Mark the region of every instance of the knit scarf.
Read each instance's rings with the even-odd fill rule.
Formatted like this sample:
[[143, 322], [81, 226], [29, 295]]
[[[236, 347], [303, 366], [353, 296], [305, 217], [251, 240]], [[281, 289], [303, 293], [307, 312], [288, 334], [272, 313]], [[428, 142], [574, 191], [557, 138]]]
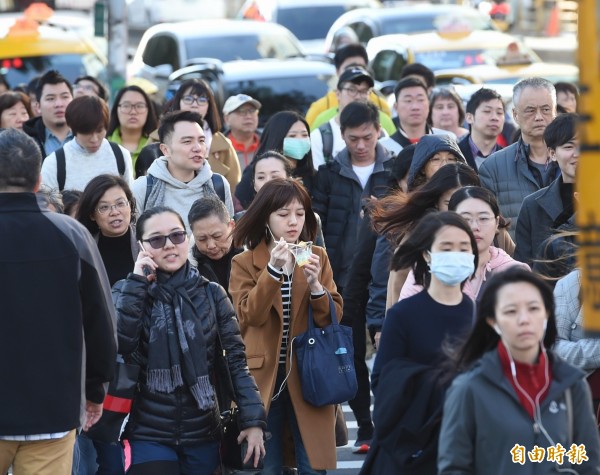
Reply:
[[201, 410], [207, 410], [216, 407], [215, 391], [209, 379], [206, 344], [199, 314], [192, 301], [192, 297], [198, 292], [201, 278], [197, 270], [187, 263], [170, 277], [159, 271], [157, 281], [150, 286], [149, 293], [154, 299], [150, 319], [148, 354], [147, 384], [150, 392], [173, 393], [175, 389], [184, 385], [188, 387]]
[[[155, 176], [152, 188], [144, 206], [144, 209], [148, 209], [165, 204], [165, 197], [167, 182]], [[212, 185], [212, 180], [208, 180], [202, 184], [202, 193], [197, 196], [199, 197], [213, 195], [218, 196]]]

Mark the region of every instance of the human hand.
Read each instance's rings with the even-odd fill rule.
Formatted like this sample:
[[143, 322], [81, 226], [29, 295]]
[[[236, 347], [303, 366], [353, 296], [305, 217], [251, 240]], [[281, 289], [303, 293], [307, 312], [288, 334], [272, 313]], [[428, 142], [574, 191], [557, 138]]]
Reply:
[[156, 272], [157, 264], [153, 260], [151, 254], [144, 249], [140, 244], [141, 249], [138, 255], [137, 259], [135, 263], [133, 273], [141, 276], [145, 276], [149, 282], [155, 281], [156, 277]]
[[302, 268], [305, 275], [311, 292], [315, 293], [319, 293], [323, 291], [323, 287], [320, 283], [318, 279], [320, 274], [321, 269], [320, 260], [319, 256], [315, 254], [311, 254], [308, 259], [308, 261]]
[[381, 336], [381, 331], [379, 331], [375, 333], [374, 338], [374, 345], [375, 349], [377, 349], [379, 348], [379, 344]]
[[237, 439], [239, 445], [244, 439], [248, 442], [248, 447], [245, 458], [242, 463], [246, 464], [253, 457], [253, 466], [257, 468], [260, 458], [265, 456], [266, 452], [264, 445], [264, 438], [262, 429], [258, 427], [250, 427], [240, 432], [240, 433]]
[[283, 268], [287, 263], [291, 257], [290, 252], [288, 248], [287, 242], [282, 237], [271, 251], [271, 255], [269, 263], [277, 269]]
[[85, 406], [86, 415], [85, 422], [83, 426], [83, 431], [88, 431], [100, 418], [102, 414], [103, 410], [103, 405], [94, 403], [90, 401], [86, 401], [86, 408]]

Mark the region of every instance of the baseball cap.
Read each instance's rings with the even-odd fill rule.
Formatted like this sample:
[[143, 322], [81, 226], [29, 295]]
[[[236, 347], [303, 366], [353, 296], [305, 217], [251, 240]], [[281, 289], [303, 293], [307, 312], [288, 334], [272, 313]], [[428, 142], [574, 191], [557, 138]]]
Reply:
[[223, 112], [225, 116], [239, 108], [246, 103], [250, 103], [259, 110], [262, 105], [260, 102], [248, 95], [244, 94], [236, 94], [238, 95], [231, 96], [227, 99], [223, 107]]
[[340, 75], [338, 83], [338, 90], [343, 83], [350, 82], [357, 82], [358, 78], [369, 83], [369, 87], [374, 87], [374, 81], [372, 77], [368, 71], [362, 67], [358, 67], [354, 66], [347, 69]]

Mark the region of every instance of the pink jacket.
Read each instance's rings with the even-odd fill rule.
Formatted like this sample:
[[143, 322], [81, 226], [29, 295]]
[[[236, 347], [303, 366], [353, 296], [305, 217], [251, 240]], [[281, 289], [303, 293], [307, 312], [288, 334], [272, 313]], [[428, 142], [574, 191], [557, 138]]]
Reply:
[[[502, 249], [490, 246], [489, 250], [490, 254], [490, 259], [485, 268], [485, 272], [478, 271], [473, 279], [467, 280], [462, 291], [474, 301], [476, 301], [480, 290], [483, 284], [489, 275], [505, 270], [513, 266], [519, 266], [525, 269], [530, 270], [529, 266], [513, 259]], [[409, 273], [400, 293], [399, 301], [416, 294], [423, 290], [422, 286], [415, 283], [413, 271], [411, 270]]]

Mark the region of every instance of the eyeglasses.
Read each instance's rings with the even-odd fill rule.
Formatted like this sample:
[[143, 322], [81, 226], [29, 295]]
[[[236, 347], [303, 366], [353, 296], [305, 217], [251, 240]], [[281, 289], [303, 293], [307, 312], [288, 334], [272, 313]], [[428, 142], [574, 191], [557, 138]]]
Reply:
[[185, 231], [175, 231], [167, 235], [160, 235], [154, 236], [148, 239], [142, 239], [143, 242], [148, 242], [153, 249], [160, 249], [164, 247], [168, 238], [171, 243], [175, 245], [182, 244], [185, 240], [187, 235]]
[[469, 216], [461, 215], [465, 221], [467, 221], [471, 226], [475, 224], [480, 225], [478, 226], [484, 227], [491, 224], [495, 221], [495, 218], [491, 216], [481, 216], [477, 218]]
[[92, 85], [82, 84], [75, 84], [73, 87], [74, 90], [82, 90], [88, 92], [92, 92], [96, 94], [98, 94], [98, 90]]
[[450, 157], [444, 158], [438, 157], [434, 157], [428, 160], [430, 162], [435, 165], [439, 165], [454, 164], [458, 162], [458, 159], [455, 157]]
[[114, 204], [110, 205], [106, 204], [100, 206], [96, 208], [96, 210], [99, 214], [104, 215], [110, 212], [114, 209], [118, 209], [116, 210], [122, 211], [129, 207], [130, 203], [126, 200], [121, 200], [119, 201], [118, 201]]
[[538, 111], [540, 112], [542, 116], [546, 116], [547, 117], [551, 116], [553, 112], [553, 108], [549, 106], [544, 106], [536, 107], [530, 106], [522, 110], [521, 113], [524, 117], [530, 118], [536, 116]]
[[184, 104], [189, 105], [193, 105], [195, 101], [199, 106], [202, 105], [207, 104], [209, 101], [208, 97], [204, 96], [198, 96], [186, 95], [181, 98], [181, 100]]
[[257, 115], [258, 113], [258, 109], [254, 108], [247, 108], [243, 109], [238, 109], [232, 112], [240, 116], [250, 116]]
[[372, 89], [371, 88], [367, 89], [359, 89], [355, 87], [346, 87], [342, 88], [342, 90], [347, 92], [347, 94], [351, 97], [356, 97], [360, 96], [364, 97], [368, 97], [372, 91]]
[[134, 104], [126, 102], [118, 105], [118, 106], [122, 111], [126, 113], [130, 113], [134, 108], [136, 112], [142, 112], [146, 110], [147, 108], [147, 104], [141, 102], [139, 103]]

